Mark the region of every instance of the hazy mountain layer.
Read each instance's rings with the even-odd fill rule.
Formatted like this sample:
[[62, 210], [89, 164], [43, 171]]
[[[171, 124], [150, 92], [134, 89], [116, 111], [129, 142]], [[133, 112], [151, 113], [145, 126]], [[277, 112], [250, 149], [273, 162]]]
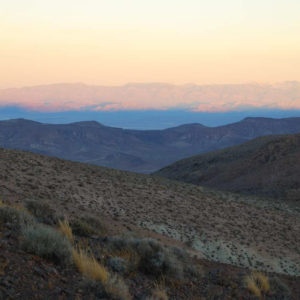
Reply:
[[206, 127], [200, 124], [189, 124], [163, 130], [151, 130], [147, 131], [129, 130], [104, 126], [96, 122], [81, 122], [69, 124], [57, 125], [43, 124], [36, 122], [19, 119], [0, 122], [0, 147], [25, 150], [62, 158], [120, 169], [148, 173], [152, 172], [183, 158], [198, 154], [242, 143], [262, 135], [295, 133], [300, 132], [300, 118], [277, 119], [259, 118], [247, 118], [239, 122], [219, 127]]

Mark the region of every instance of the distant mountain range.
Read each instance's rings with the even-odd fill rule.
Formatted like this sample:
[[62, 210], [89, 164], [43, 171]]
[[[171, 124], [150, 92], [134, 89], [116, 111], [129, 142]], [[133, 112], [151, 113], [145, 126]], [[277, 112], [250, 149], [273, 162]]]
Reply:
[[201, 85], [192, 84], [180, 85], [175, 85], [163, 83], [133, 83], [121, 86], [96, 86], [79, 83], [70, 84], [66, 83], [28, 87], [5, 89], [0, 90], [0, 106], [16, 106], [29, 109], [41, 111], [66, 111], [70, 110], [107, 111], [130, 110], [152, 110], [185, 109], [185, 110], [201, 112], [213, 112], [236, 111], [258, 109], [280, 109], [285, 110], [300, 109], [300, 82], [293, 81], [274, 84], [265, 84], [251, 83], [247, 84]]
[[164, 177], [198, 185], [246, 194], [251, 194], [276, 198], [280, 198], [283, 202], [288, 201], [300, 201], [300, 134], [294, 135], [272, 136], [261, 137], [249, 142], [236, 146], [188, 158], [175, 163], [155, 173]]
[[150, 173], [181, 159], [194, 155], [219, 149], [239, 144], [260, 136], [276, 134], [291, 134], [300, 132], [300, 118], [277, 119], [259, 118], [247, 118], [239, 122], [219, 127], [206, 127], [200, 124], [188, 124], [163, 130], [154, 130], [142, 131], [108, 127], [94, 121], [57, 125], [40, 123], [22, 119], [0, 121], [0, 146], [6, 148], [25, 150], [66, 159], [137, 172]]

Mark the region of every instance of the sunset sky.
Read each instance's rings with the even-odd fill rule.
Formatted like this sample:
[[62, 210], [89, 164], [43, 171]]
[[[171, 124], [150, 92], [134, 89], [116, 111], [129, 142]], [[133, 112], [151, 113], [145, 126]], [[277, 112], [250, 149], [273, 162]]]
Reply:
[[199, 84], [241, 83], [252, 82], [275, 82], [291, 80], [300, 80], [300, 0], [209, 0], [158, 0], [108, 0], [10, 0], [0, 2], [0, 89], [6, 88], [65, 82], [83, 82], [87, 84], [108, 85], [121, 85], [130, 82], [166, 82], [176, 84], [194, 83]]

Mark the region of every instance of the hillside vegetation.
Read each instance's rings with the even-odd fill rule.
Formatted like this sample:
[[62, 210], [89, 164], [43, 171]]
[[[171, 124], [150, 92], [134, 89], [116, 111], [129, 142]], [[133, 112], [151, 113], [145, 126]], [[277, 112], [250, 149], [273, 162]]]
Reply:
[[217, 189], [252, 195], [255, 195], [279, 199], [283, 202], [292, 202], [299, 207], [300, 203], [300, 134], [293, 135], [273, 136], [262, 137], [240, 145], [188, 158], [175, 163], [155, 173], [157, 175], [185, 182]]
[[119, 232], [121, 228], [128, 230], [146, 230], [148, 236], [153, 236], [154, 232], [161, 234], [172, 244], [177, 242], [185, 244], [202, 257], [211, 260], [267, 271], [274, 271], [287, 274], [299, 274], [299, 241], [298, 237], [300, 230], [299, 215], [296, 210], [281, 208], [272, 203], [268, 203], [264, 207], [254, 204], [246, 197], [207, 190], [197, 186], [181, 183], [147, 175], [142, 175], [100, 167], [67, 161], [19, 151], [1, 149], [0, 154], [0, 195], [10, 203], [21, 203], [26, 199], [36, 199], [47, 202], [54, 209], [70, 218], [79, 216], [85, 213], [100, 216], [109, 223], [111, 228]]
[[111, 299], [120, 300], [139, 299], [143, 300], [212, 299], [277, 299], [296, 300], [300, 292], [299, 275], [299, 215], [295, 212], [269, 203], [262, 207], [252, 203], [250, 199], [227, 193], [221, 193], [191, 185], [174, 182], [165, 179], [66, 161], [26, 152], [0, 149], [0, 224], [0, 299]]

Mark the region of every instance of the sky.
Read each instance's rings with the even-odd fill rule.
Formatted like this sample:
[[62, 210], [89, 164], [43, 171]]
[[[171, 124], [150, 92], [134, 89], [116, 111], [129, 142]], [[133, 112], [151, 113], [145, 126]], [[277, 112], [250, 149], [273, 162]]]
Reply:
[[180, 0], [52, 0], [0, 0], [0, 89], [66, 82], [81, 82], [93, 85], [123, 85], [130, 82], [164, 82], [181, 85], [186, 83], [205, 84], [236, 84], [252, 82], [267, 83], [295, 80], [300, 81], [300, 0], [294, 0]]

